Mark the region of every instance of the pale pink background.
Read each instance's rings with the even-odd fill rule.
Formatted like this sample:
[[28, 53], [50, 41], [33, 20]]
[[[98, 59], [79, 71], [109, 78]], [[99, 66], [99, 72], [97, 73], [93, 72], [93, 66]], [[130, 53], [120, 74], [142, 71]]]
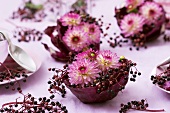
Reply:
[[[125, 57], [130, 59], [137, 63], [137, 68], [142, 72], [142, 76], [138, 77], [136, 83], [128, 82], [128, 83], [123, 93], [120, 92], [117, 97], [107, 102], [99, 104], [84, 104], [81, 102], [68, 90], [66, 91], [68, 92], [65, 99], [61, 98], [60, 96], [56, 94], [56, 100], [62, 103], [67, 106], [69, 113], [118, 113], [121, 103], [127, 103], [128, 101], [135, 100], [147, 99], [149, 103], [149, 109], [164, 109], [167, 111], [164, 113], [170, 113], [170, 94], [166, 93], [154, 86], [151, 82], [150, 78], [152, 70], [155, 66], [168, 57], [170, 57], [170, 43], [166, 43], [162, 40], [162, 36], [160, 38], [151, 43], [148, 44], [148, 49], [142, 49], [139, 51], [133, 50], [135, 51], [129, 51], [128, 47], [130, 46], [126, 45], [121, 48], [118, 47], [114, 49], [109, 46], [104, 39], [101, 39], [105, 42], [101, 45], [101, 49], [109, 49], [113, 52], [116, 52], [119, 56], [124, 55]], [[36, 97], [46, 96], [49, 97], [50, 95], [48, 91], [48, 86], [47, 82], [51, 77], [53, 73], [49, 72], [48, 69], [50, 67], [56, 67], [61, 68], [64, 63], [55, 62], [41, 44], [42, 42], [47, 43], [52, 46], [48, 36], [44, 36], [41, 42], [18, 43], [16, 39], [12, 38], [12, 41], [19, 46], [26, 49], [31, 53], [36, 52], [37, 56], [37, 59], [41, 60], [42, 64], [40, 68], [36, 73], [32, 75], [27, 79], [27, 83], [22, 83], [22, 89], [24, 94], [30, 93]], [[93, 16], [98, 17], [104, 15], [103, 21], [107, 23], [112, 23], [112, 26], [109, 34], [113, 34], [113, 32], [119, 33], [120, 31], [116, 23], [114, 16], [114, 9], [116, 5], [121, 7], [121, 0], [100, 0], [96, 3], [96, 7], [91, 12]], [[15, 27], [5, 21], [11, 14], [13, 10], [17, 9], [21, 2], [21, 0], [0, 0], [0, 27], [9, 30], [13, 30]], [[3, 103], [8, 102], [15, 101], [15, 99], [22, 96], [17, 92], [4, 89], [5, 85], [0, 85], [0, 107]], [[49, 25], [55, 25], [55, 22], [44, 21], [40, 23], [26, 22], [21, 23], [17, 20], [13, 21], [15, 24], [22, 26], [26, 26], [31, 28], [35, 28], [42, 31]], [[144, 113], [146, 112], [134, 111], [129, 111], [129, 113]]]

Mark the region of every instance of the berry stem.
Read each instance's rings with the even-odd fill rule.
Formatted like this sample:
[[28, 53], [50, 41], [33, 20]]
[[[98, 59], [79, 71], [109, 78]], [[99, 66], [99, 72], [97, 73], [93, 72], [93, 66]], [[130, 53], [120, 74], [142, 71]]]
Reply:
[[130, 109], [142, 111], [153, 112], [165, 112], [165, 110], [163, 109], [157, 110], [145, 109], [140, 109], [132, 108]]
[[164, 112], [166, 110], [162, 109], [158, 110], [153, 110], [147, 109], [144, 111], [153, 112]]
[[[6, 103], [2, 105], [2, 109], [3, 108], [6, 106], [13, 104], [24, 104], [26, 102], [8, 102], [10, 103]], [[27, 104], [32, 104], [32, 102], [27, 102]]]

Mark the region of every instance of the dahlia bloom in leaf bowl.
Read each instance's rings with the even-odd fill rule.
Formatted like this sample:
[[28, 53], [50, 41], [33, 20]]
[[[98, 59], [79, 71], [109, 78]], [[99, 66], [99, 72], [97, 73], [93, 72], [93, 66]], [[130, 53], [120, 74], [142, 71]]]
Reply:
[[126, 0], [126, 5], [123, 7], [119, 9], [116, 8], [115, 11], [115, 16], [116, 18], [121, 31], [121, 36], [122, 34], [123, 38], [130, 39], [135, 47], [144, 47], [146, 43], [146, 42], [154, 40], [160, 36], [160, 34], [164, 32], [165, 30], [165, 24], [166, 20], [165, 16], [165, 12], [162, 6], [159, 4], [151, 0]]
[[44, 47], [50, 52], [52, 57], [57, 60], [62, 61], [68, 61], [70, 58], [70, 53], [73, 55], [75, 55], [80, 52], [87, 50], [90, 48], [94, 49], [95, 50], [99, 50], [100, 44], [100, 35], [102, 31], [98, 23], [95, 18], [92, 17], [85, 13], [80, 13], [77, 11], [70, 11], [57, 20], [57, 25], [55, 26], [49, 26], [49, 27], [45, 29], [45, 33], [51, 38], [51, 41], [55, 47], [59, 49], [59, 51], [55, 51], [54, 49], [50, 47], [46, 44], [44, 44]]
[[[62, 97], [65, 97], [66, 92], [65, 90], [65, 86], [81, 101], [85, 103], [95, 103], [104, 102], [113, 98], [118, 94], [118, 92], [123, 90], [129, 79], [130, 78], [131, 81], [135, 81], [136, 76], [141, 74], [136, 68], [136, 63], [134, 63], [130, 60], [126, 59], [124, 56], [118, 57], [116, 53], [113, 53], [109, 50], [96, 51], [91, 49], [88, 50], [83, 52], [76, 55], [71, 63], [68, 64], [64, 66], [64, 69], [61, 69], [51, 68], [48, 70], [52, 71], [56, 72], [55, 73], [51, 80], [48, 83], [50, 84], [49, 91], [51, 94], [56, 93], [56, 90], [60, 92], [62, 95]], [[129, 73], [130, 74], [134, 75], [130, 77], [129, 78]]]

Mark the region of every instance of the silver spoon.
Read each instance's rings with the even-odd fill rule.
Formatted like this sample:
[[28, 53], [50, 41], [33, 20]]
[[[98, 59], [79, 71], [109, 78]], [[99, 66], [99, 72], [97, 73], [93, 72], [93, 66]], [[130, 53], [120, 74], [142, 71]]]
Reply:
[[7, 41], [9, 45], [8, 47], [8, 51], [10, 55], [14, 60], [14, 61], [20, 65], [22, 67], [28, 70], [28, 71], [35, 72], [36, 70], [36, 65], [32, 58], [22, 49], [19, 47], [15, 45], [13, 45], [7, 33], [3, 31], [0, 31], [0, 33], [3, 37], [6, 41], [7, 39]]

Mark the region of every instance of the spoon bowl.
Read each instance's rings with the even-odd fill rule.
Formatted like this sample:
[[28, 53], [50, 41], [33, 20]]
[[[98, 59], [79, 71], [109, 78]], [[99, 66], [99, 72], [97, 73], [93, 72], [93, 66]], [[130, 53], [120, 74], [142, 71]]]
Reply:
[[8, 50], [8, 51], [10, 55], [14, 60], [14, 61], [20, 65], [22, 67], [28, 70], [28, 71], [35, 72], [36, 70], [36, 65], [33, 59], [21, 48], [17, 46], [12, 44], [11, 40], [9, 38], [8, 34], [6, 32], [2, 31], [0, 31], [0, 33], [3, 37], [6, 41], [7, 39], [8, 45], [9, 43]]

